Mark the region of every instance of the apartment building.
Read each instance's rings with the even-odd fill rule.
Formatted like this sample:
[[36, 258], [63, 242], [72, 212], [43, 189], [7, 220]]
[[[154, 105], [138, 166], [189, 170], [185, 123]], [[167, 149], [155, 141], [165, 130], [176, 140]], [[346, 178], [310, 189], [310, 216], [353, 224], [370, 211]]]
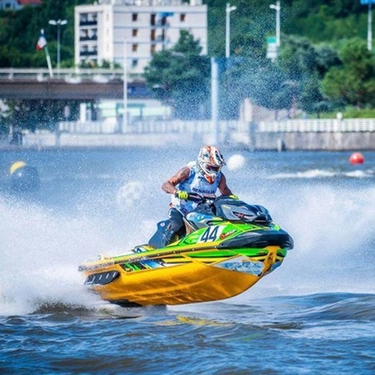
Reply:
[[171, 48], [178, 41], [181, 30], [187, 30], [201, 43], [203, 55], [207, 53], [207, 5], [203, 5], [201, 0], [192, 0], [188, 1], [178, 0], [101, 0], [89, 5], [75, 6], [75, 62], [78, 66], [83, 63], [90, 64], [90, 63], [101, 64], [104, 60], [112, 64], [117, 63], [123, 66], [125, 60], [129, 74], [142, 74], [145, 67], [152, 58], [154, 53]]

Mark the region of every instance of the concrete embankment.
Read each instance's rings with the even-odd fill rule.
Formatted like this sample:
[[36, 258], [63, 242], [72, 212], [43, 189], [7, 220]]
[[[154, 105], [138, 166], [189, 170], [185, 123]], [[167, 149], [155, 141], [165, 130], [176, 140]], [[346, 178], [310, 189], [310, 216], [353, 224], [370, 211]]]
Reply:
[[2, 141], [1, 147], [18, 147], [42, 149], [46, 148], [121, 147], [143, 146], [152, 147], [165, 147], [178, 145], [180, 147], [198, 146], [202, 144], [217, 144], [228, 147], [243, 148], [251, 150], [297, 150], [316, 151], [320, 150], [333, 151], [358, 150], [375, 150], [375, 119], [349, 119], [347, 120], [295, 120], [266, 122], [257, 124], [232, 121], [233, 122], [221, 122], [215, 127], [209, 122], [192, 122], [170, 121], [134, 124], [125, 131], [121, 129], [105, 129], [101, 123], [60, 123], [58, 132], [51, 132], [44, 130], [39, 130], [34, 133], [25, 131], [17, 137], [11, 137], [10, 141]]
[[255, 135], [252, 147], [258, 150], [282, 149], [287, 150], [307, 150], [312, 151], [325, 150], [329, 151], [362, 150], [375, 150], [375, 132], [344, 132], [340, 133], [322, 132], [307, 132], [303, 133], [295, 132], [290, 132], [286, 133], [259, 133]]
[[348, 133], [312, 132], [300, 133], [296, 132], [280, 133], [263, 133], [256, 133], [251, 136], [244, 134], [239, 136], [235, 139], [231, 138], [220, 137], [218, 142], [213, 142], [213, 137], [209, 135], [200, 135], [177, 133], [171, 134], [167, 133], [159, 134], [63, 134], [57, 139], [54, 133], [27, 134], [22, 137], [22, 142], [15, 144], [11, 144], [4, 139], [0, 144], [0, 149], [29, 148], [35, 149], [58, 148], [83, 148], [88, 147], [92, 148], [111, 147], [165, 147], [178, 145], [182, 147], [205, 144], [216, 143], [230, 147], [241, 148], [252, 150], [274, 150], [283, 151], [288, 150], [293, 151], [298, 150], [313, 151], [324, 150], [328, 151], [361, 150], [375, 150], [375, 132]]

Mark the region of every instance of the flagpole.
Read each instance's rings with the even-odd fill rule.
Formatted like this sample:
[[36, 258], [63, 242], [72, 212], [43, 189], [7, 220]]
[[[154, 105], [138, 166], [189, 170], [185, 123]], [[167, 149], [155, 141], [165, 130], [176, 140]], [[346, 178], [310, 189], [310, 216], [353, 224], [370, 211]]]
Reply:
[[123, 101], [124, 105], [123, 120], [123, 125], [122, 132], [125, 133], [127, 132], [128, 120], [128, 115], [127, 111], [128, 103], [128, 84], [127, 80], [128, 76], [127, 57], [128, 57], [127, 50], [128, 42], [127, 44], [127, 39], [124, 39], [124, 53], [123, 72], [124, 76], [123, 85]]
[[50, 77], [53, 78], [53, 73], [51, 61], [47, 46], [44, 47], [44, 48], [46, 56], [47, 63], [49, 71]]
[[37, 50], [39, 51], [42, 49], [44, 49], [46, 57], [47, 65], [48, 65], [49, 73], [51, 78], [53, 77], [53, 73], [51, 61], [47, 46], [47, 42], [45, 37], [44, 34], [44, 29], [41, 29], [39, 38], [37, 44]]

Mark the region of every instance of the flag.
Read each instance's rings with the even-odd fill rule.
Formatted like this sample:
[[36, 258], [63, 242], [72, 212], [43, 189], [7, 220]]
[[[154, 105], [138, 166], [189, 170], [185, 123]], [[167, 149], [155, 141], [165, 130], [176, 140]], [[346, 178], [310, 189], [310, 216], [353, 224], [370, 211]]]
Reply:
[[44, 35], [44, 31], [42, 28], [41, 31], [37, 44], [37, 46], [36, 47], [38, 51], [42, 50], [47, 44], [47, 43], [46, 39]]
[[165, 17], [169, 17], [174, 16], [174, 13], [172, 12], [161, 12], [157, 15], [160, 15], [158, 16], [162, 18]]

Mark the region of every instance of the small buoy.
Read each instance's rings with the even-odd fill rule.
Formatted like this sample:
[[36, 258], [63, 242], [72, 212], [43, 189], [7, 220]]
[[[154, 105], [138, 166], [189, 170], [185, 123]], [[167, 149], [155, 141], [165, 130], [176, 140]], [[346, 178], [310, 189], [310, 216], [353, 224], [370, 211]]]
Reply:
[[363, 164], [364, 162], [364, 158], [362, 154], [358, 152], [354, 152], [350, 157], [350, 159], [349, 159], [351, 164]]
[[26, 163], [22, 161], [18, 161], [14, 163], [13, 163], [10, 168], [10, 173], [11, 175], [18, 169], [26, 166]]
[[18, 191], [26, 191], [35, 190], [39, 188], [39, 176], [37, 170], [33, 167], [27, 166], [25, 162], [21, 161], [16, 161], [18, 162], [13, 163], [10, 168], [11, 186], [12, 189]]
[[241, 169], [245, 166], [246, 162], [246, 160], [244, 156], [240, 154], [237, 154], [230, 156], [226, 163], [229, 170], [237, 170]]

